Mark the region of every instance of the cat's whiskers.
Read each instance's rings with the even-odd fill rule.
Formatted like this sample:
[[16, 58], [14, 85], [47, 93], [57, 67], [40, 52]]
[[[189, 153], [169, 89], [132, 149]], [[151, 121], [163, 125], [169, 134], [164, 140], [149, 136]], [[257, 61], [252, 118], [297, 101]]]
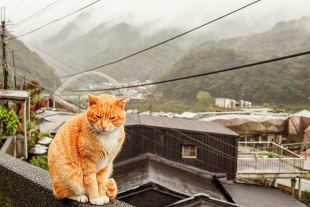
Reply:
[[92, 126], [89, 122], [86, 116], [86, 122], [89, 128], [91, 133], [94, 134], [100, 134], [100, 131], [95, 127], [97, 126]]

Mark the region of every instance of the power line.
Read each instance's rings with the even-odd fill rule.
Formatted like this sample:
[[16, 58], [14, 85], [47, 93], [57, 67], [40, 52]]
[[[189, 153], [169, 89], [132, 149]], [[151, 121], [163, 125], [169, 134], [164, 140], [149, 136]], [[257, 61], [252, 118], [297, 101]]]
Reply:
[[[219, 155], [226, 157], [233, 160], [236, 160], [236, 158], [231, 155], [230, 155], [215, 148], [210, 146], [210, 145], [207, 144], [192, 137], [184, 133], [183, 133], [176, 129], [170, 128], [168, 128], [190, 139], [203, 145], [204, 146], [208, 147], [209, 148], [213, 151], [216, 151]], [[216, 140], [214, 141], [218, 141], [218, 139], [210, 136], [208, 134], [206, 135], [210, 137], [208, 138], [212, 138]], [[197, 146], [202, 149], [209, 150], [204, 148], [205, 147]], [[149, 117], [155, 122], [154, 118], [151, 116]], [[173, 136], [176, 138], [183, 141], [181, 138]], [[162, 123], [158, 121], [156, 121], [159, 123]], [[225, 143], [226, 144], [230, 145], [231, 144]], [[216, 152], [212, 152], [214, 153]]]
[[[73, 76], [81, 73], [95, 70], [103, 67], [117, 63], [134, 56], [149, 50], [154, 48], [171, 41], [187, 34], [203, 27], [221, 19], [239, 11], [256, 3], [262, 0], [258, 0], [256, 1], [251, 3], [238, 9], [224, 15], [220, 17], [206, 23], [195, 28], [178, 35], [169, 39], [159, 43], [147, 48], [132, 54], [124, 57], [112, 62], [98, 66], [94, 68], [89, 69], [85, 71], [78, 73], [65, 76], [59, 77], [60, 79]], [[13, 39], [11, 38], [12, 39], [7, 39], [9, 40]], [[17, 37], [16, 37], [14, 38], [19, 38]], [[25, 35], [28, 33], [24, 34]]]
[[[35, 81], [36, 77], [35, 79], [31, 73], [31, 71], [27, 73], [34, 79], [32, 80], [31, 80], [25, 77], [25, 75], [21, 75], [15, 71], [11, 70], [13, 69], [8, 68], [8, 70], [15, 74], [16, 75], [17, 75], [25, 80], [29, 81], [27, 83], [33, 86], [42, 88], [44, 90], [55, 96], [59, 97], [63, 99], [65, 99], [60, 96], [60, 95], [57, 94], [56, 95], [54, 90], [52, 91], [43, 86], [32, 83], [31, 82], [31, 81]], [[24, 70], [28, 71], [21, 61], [19, 61], [19, 59], [15, 57], [16, 60], [20, 63]], [[69, 92], [71, 91], [64, 90], [63, 91]], [[80, 108], [82, 107], [78, 106], [76, 107]], [[65, 101], [69, 102], [68, 100]], [[37, 81], [38, 83], [40, 82], [38, 81]], [[53, 82], [52, 84], [54, 84]]]
[[61, 20], [78, 12], [94, 4], [99, 2], [101, 0], [98, 0], [90, 4], [75, 11], [69, 14], [57, 19], [50, 22], [38, 28], [28, 32], [16, 37], [13, 37], [7, 40], [8, 41], [19, 38], [26, 35], [30, 34], [43, 28], [53, 23]]
[[[48, 26], [50, 27], [48, 27], [39, 34], [30, 40], [30, 42], [31, 42], [36, 39], [44, 33], [50, 29], [58, 23], [54, 23], [50, 25]], [[70, 12], [74, 9], [83, 1], [85, 0], [80, 0], [76, 5], [67, 12], [66, 13]]]
[[[39, 15], [52, 8], [57, 5], [53, 5], [57, 3], [60, 1], [64, 1], [66, 1], [64, 0], [58, 0], [54, 2], [46, 7], [35, 13], [20, 21], [14, 25], [9, 28], [10, 29], [15, 28], [15, 27], [24, 23]], [[63, 2], [60, 2], [61, 3]]]
[[[22, 78], [28, 81], [27, 84], [29, 84], [33, 86], [41, 88], [41, 89], [46, 91], [55, 96], [62, 98], [61, 96], [56, 94], [52, 91], [42, 86], [32, 83], [31, 84], [31, 80], [28, 79], [24, 76], [20, 74], [15, 72], [15, 75], [17, 75]], [[7, 69], [13, 73], [14, 71], [9, 68]], [[78, 107], [80, 108], [81, 107], [77, 106]]]
[[[32, 72], [27, 69], [26, 68], [20, 60], [16, 57], [14, 58], [20, 63], [24, 70], [28, 71], [28, 75], [29, 73], [30, 75], [33, 79], [34, 80], [36, 80], [36, 78], [34, 78], [34, 76], [30, 73]], [[49, 81], [47, 81], [51, 84], [50, 85], [56, 86], [58, 88], [62, 86], [56, 85], [56, 83]], [[38, 87], [44, 88], [45, 90], [49, 91], [48, 89], [43, 87], [44, 86], [36, 85]], [[66, 90], [64, 90], [62, 91], [69, 92], [76, 94], [78, 94], [80, 93], [68, 91]], [[40, 78], [40, 82], [41, 81], [45, 79]], [[52, 93], [53, 95], [57, 95], [53, 92]], [[28, 81], [30, 81], [29, 79]], [[34, 84], [31, 85], [34, 85], [35, 86]], [[61, 97], [60, 95], [59, 97]], [[55, 72], [54, 73], [55, 75]]]
[[[140, 84], [128, 86], [112, 88], [104, 89], [91, 89], [86, 91], [97, 91], [114, 90], [128, 88], [143, 86], [153, 85], [171, 82], [183, 80], [187, 79], [194, 78], [211, 75], [213, 74], [217, 74], [219, 73], [232, 71], [244, 68], [255, 66], [264, 64], [278, 61], [306, 55], [310, 54], [310, 51], [305, 51], [307, 52], [297, 53], [290, 55], [280, 57], [262, 61], [252, 63], [244, 65], [233, 67], [215, 71], [198, 74], [194, 75], [171, 79], [160, 81], [150, 83]], [[77, 90], [75, 91], [70, 91], [73, 92], [83, 92], [86, 90]]]
[[[23, 70], [24, 69], [26, 71], [29, 76], [31, 76], [31, 78], [35, 81], [36, 79], [32, 74], [31, 72], [33, 71], [29, 71], [22, 62], [22, 61], [19, 60], [19, 57], [18, 59], [16, 54], [15, 56], [15, 60], [16, 58], [17, 62], [19, 62]], [[17, 73], [10, 69], [9, 70], [13, 73], [14, 73], [23, 78], [25, 78], [25, 80], [28, 80], [29, 83], [31, 80], [26, 78], [25, 75], [21, 75]], [[48, 89], [43, 87], [43, 86], [32, 84], [31, 85], [43, 88], [49, 92], [51, 91], [49, 90]], [[50, 81], [48, 82], [51, 83], [52, 85], [55, 83]], [[57, 95], [52, 92], [51, 93], [55, 95]], [[11, 50], [13, 49], [8, 49]], [[41, 78], [40, 80], [42, 80]], [[66, 91], [65, 89], [64, 91]]]
[[16, 11], [21, 5], [25, 0], [21, 0], [21, 1], [18, 6], [17, 6], [13, 12], [8, 15], [8, 20], [9, 18], [9, 17], [15, 13]]
[[[167, 146], [153, 140], [143, 135], [141, 135], [141, 134], [129, 129], [130, 128], [126, 127], [125, 130], [137, 135], [143, 138], [151, 141], [161, 146], [178, 153], [178, 154], [182, 155], [182, 153], [181, 152], [171, 148]], [[209, 163], [204, 162], [203, 160], [197, 159], [195, 160], [199, 160], [197, 161], [201, 162], [207, 165], [207, 166], [211, 166], [217, 169], [225, 172], [226, 173], [231, 173], [226, 170], [215, 166]], [[169, 135], [168, 136], [173, 138], [177, 138], [177, 137]], [[154, 129], [158, 131], [161, 131], [155, 128], [152, 129]], [[208, 151], [207, 149], [201, 148], [202, 149]], [[149, 127], [151, 128], [153, 127]], [[181, 141], [183, 141], [182, 139]]]
[[[208, 137], [213, 139], [215, 141], [223, 143], [223, 144], [233, 148], [239, 148], [234, 145], [227, 143], [226, 142], [219, 139], [207, 133], [201, 132], [197, 130], [195, 130], [192, 126], [188, 125], [187, 125], [183, 122], [179, 121], [176, 117], [176, 119], [173, 119], [180, 124], [181, 124], [191, 129], [191, 130], [204, 135], [208, 136]], [[163, 124], [164, 124], [164, 122], [160, 122]], [[153, 120], [154, 122], [154, 119]]]
[[[56, 60], [66, 66], [76, 71], [80, 72], [81, 71], [77, 69], [60, 60], [54, 56], [51, 55], [39, 48], [27, 41], [23, 40], [25, 42], [31, 46], [35, 48], [48, 56]], [[68, 71], [58, 66], [54, 63], [53, 63], [50, 61], [49, 61], [41, 56], [39, 56], [43, 59], [47, 62], [48, 62], [52, 65], [61, 70], [64, 72], [68, 73]], [[91, 76], [89, 75], [84, 75], [89, 78], [90, 78], [90, 79], [95, 81], [97, 83], [101, 83], [99, 82]], [[54, 78], [52, 79], [40, 79], [43, 80], [53, 80]]]
[[[27, 69], [27, 67], [25, 67], [25, 65], [21, 62], [23, 61], [20, 61], [18, 57], [18, 52], [16, 55], [15, 53], [15, 58], [19, 63], [23, 69], [27, 72], [28, 75], [29, 73], [29, 77], [30, 75], [32, 79], [33, 77], [33, 80], [37, 80], [36, 79], [32, 74], [33, 71]], [[50, 83], [53, 85], [53, 82], [51, 81], [47, 81]], [[33, 56], [31, 55], [30, 55], [31, 57]], [[10, 50], [12, 50], [11, 48]]]

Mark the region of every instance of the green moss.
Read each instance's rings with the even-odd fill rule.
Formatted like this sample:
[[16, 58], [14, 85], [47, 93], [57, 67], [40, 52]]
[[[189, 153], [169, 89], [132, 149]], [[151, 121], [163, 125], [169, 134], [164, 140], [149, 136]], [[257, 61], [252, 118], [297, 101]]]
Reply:
[[261, 157], [266, 156], [268, 156], [268, 158], [274, 158], [274, 154], [270, 152], [268, 153], [261, 153], [260, 155]]

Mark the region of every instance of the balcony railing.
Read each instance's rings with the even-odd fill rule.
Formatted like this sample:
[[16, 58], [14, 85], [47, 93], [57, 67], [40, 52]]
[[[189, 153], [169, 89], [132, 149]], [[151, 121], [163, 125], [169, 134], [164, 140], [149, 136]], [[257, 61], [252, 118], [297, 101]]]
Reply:
[[255, 158], [239, 157], [238, 160], [238, 167], [237, 169], [238, 173], [292, 173], [301, 172], [303, 167], [304, 160], [299, 158]]
[[238, 174], [273, 174], [277, 176], [276, 174], [285, 174], [287, 175], [292, 174], [306, 175], [306, 171], [304, 171], [304, 157], [297, 154], [289, 150], [288, 149], [273, 142], [239, 142], [238, 152], [238, 161], [237, 170]]

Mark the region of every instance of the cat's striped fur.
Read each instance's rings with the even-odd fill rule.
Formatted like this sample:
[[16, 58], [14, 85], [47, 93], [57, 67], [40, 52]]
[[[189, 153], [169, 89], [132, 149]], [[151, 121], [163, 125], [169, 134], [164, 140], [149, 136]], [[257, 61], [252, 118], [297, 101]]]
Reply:
[[113, 161], [120, 150], [124, 141], [125, 135], [123, 124], [125, 119], [125, 114], [124, 109], [127, 98], [118, 99], [113, 96], [104, 94], [99, 96], [88, 94], [89, 106], [86, 112], [77, 115], [68, 121], [59, 129], [48, 150], [48, 160], [49, 170], [52, 180], [53, 192], [57, 199], [67, 198], [83, 202], [88, 202], [88, 200], [93, 204], [99, 205], [109, 202], [109, 199], [114, 199], [117, 194], [117, 186], [115, 180], [111, 178]]

